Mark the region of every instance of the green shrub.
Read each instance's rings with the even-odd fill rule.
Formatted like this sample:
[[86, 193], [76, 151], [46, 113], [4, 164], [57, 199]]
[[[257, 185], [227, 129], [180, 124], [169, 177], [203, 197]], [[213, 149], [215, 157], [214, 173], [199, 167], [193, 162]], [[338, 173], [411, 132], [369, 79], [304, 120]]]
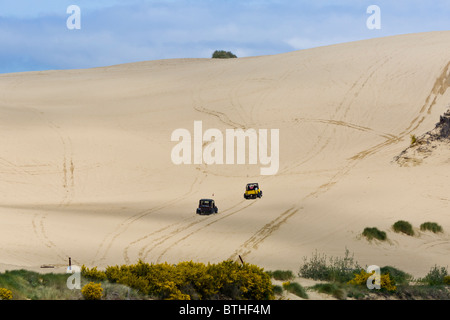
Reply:
[[365, 228], [362, 234], [364, 236], [369, 240], [376, 239], [383, 241], [387, 239], [386, 233], [382, 231], [381, 231], [374, 227], [375, 228]]
[[321, 256], [317, 253], [313, 254], [309, 261], [304, 256], [304, 262], [298, 273], [299, 277], [310, 278], [316, 280], [330, 281], [347, 282], [353, 278], [354, 273], [358, 273], [361, 268], [357, 262], [349, 255], [349, 251], [346, 249], [344, 258], [336, 258], [330, 257], [328, 260], [325, 255]]
[[217, 50], [212, 54], [212, 58], [218, 59], [222, 59], [237, 58], [237, 56], [232, 53], [233, 52], [221, 50]]
[[427, 230], [431, 231], [435, 233], [438, 233], [443, 231], [442, 227], [436, 223], [432, 222], [426, 222], [422, 224], [421, 223], [420, 230], [423, 231], [427, 231]]
[[445, 276], [443, 281], [445, 285], [450, 285], [450, 276]]
[[423, 278], [419, 280], [431, 286], [441, 285], [445, 284], [445, 279], [448, 275], [448, 272], [446, 267], [439, 267], [435, 265], [435, 266], [431, 268], [427, 275]]
[[81, 289], [81, 292], [85, 300], [99, 300], [102, 298], [103, 292], [103, 288], [102, 288], [100, 283], [97, 283], [91, 282], [87, 284]]
[[284, 282], [282, 285], [285, 290], [298, 296], [304, 299], [308, 299], [308, 296], [305, 289], [298, 283], [297, 282], [293, 282], [287, 281], [289, 282]]
[[413, 278], [411, 275], [393, 267], [389, 266], [385, 266], [380, 269], [382, 275], [387, 274], [389, 275], [393, 282], [394, 282], [398, 285], [407, 285]]
[[308, 261], [306, 257], [303, 258], [304, 262], [299, 271], [298, 274], [300, 277], [309, 278], [316, 280], [325, 280], [329, 278], [329, 268], [327, 264], [327, 259], [326, 255], [320, 256], [316, 251]]
[[270, 276], [276, 280], [283, 281], [291, 280], [295, 278], [295, 277], [292, 271], [288, 270], [285, 271], [281, 270], [276, 270], [274, 271], [269, 271], [267, 272]]
[[409, 222], [401, 220], [400, 220], [395, 223], [394, 222], [393, 228], [395, 232], [401, 232], [406, 234], [412, 236], [414, 235], [414, 231], [411, 224]]
[[12, 300], [13, 296], [12, 297], [12, 292], [9, 290], [4, 288], [0, 288], [0, 300]]

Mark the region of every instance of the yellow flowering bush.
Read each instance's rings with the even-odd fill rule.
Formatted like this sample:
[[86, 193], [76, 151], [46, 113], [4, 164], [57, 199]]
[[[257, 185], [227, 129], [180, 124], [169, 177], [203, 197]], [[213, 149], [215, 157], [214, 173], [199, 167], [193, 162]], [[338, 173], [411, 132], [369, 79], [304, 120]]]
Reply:
[[167, 281], [167, 282], [160, 284], [160, 294], [166, 297], [165, 299], [168, 300], [191, 300], [190, 295], [186, 294], [184, 294], [178, 289], [176, 284], [172, 281]]
[[13, 296], [12, 297], [12, 292], [9, 290], [4, 288], [0, 288], [0, 300], [12, 300]]
[[[361, 285], [365, 286], [367, 283], [368, 278], [373, 275], [374, 275], [375, 270], [371, 273], [367, 273], [364, 269], [362, 269], [360, 274], [356, 274], [354, 278], [347, 283], [350, 284], [357, 285]], [[382, 289], [385, 289], [390, 292], [394, 292], [397, 289], [394, 282], [391, 278], [389, 274], [390, 273], [388, 273], [380, 275], [380, 284]]]
[[100, 280], [106, 280], [107, 276], [106, 276], [105, 272], [97, 270], [97, 267], [91, 268], [93, 269], [88, 269], [84, 264], [81, 268], [81, 274], [87, 278], [88, 278]]
[[271, 282], [270, 275], [255, 265], [248, 264], [246, 263], [242, 265], [232, 261], [225, 261], [216, 265], [209, 265], [208, 272], [213, 278], [215, 283], [214, 287], [218, 292], [226, 295], [234, 299], [266, 300], [273, 298], [273, 287]]
[[81, 292], [83, 296], [86, 300], [99, 300], [102, 298], [103, 294], [103, 288], [101, 287], [101, 283], [97, 283], [91, 282], [87, 284], [82, 288]]
[[226, 297], [234, 299], [245, 299], [260, 300], [273, 298], [273, 288], [269, 274], [262, 269], [254, 265], [246, 264], [242, 265], [232, 261], [226, 261], [216, 264], [207, 264], [192, 262], [182, 262], [176, 265], [166, 263], [156, 264], [149, 264], [139, 260], [138, 264], [107, 267], [105, 271], [101, 272], [94, 269], [82, 268], [83, 275], [101, 279], [105, 276], [107, 280], [125, 285], [138, 290], [143, 293], [161, 299], [168, 299], [183, 300], [190, 299], [194, 300], [209, 299], [215, 299], [219, 297]]

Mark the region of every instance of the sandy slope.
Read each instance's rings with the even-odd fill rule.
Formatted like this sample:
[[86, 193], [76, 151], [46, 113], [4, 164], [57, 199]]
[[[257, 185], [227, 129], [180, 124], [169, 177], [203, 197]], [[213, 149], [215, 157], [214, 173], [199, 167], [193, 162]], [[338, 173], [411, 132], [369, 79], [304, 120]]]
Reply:
[[[144, 260], [150, 262], [175, 262], [185, 260], [216, 262], [241, 255], [244, 260], [271, 269], [291, 269], [296, 273], [304, 258], [316, 250], [329, 256], [343, 256], [346, 247], [362, 265], [392, 265], [418, 276], [424, 276], [433, 265], [449, 266], [450, 246], [449, 148], [445, 146], [419, 166], [401, 168], [391, 160], [408, 146], [410, 134], [421, 134], [431, 129], [450, 103], [450, 32], [436, 32], [376, 39], [318, 48], [278, 55], [227, 60], [198, 59], [155, 61], [84, 70], [36, 72], [0, 75], [0, 249], [0, 269], [17, 268], [39, 269], [42, 264], [66, 265], [69, 255], [75, 264], [101, 267]], [[194, 120], [202, 120], [204, 128], [230, 129], [235, 128], [280, 129], [280, 170], [276, 176], [259, 176], [260, 165], [173, 165], [169, 155], [176, 143], [170, 141], [171, 132], [179, 127], [193, 131]], [[200, 197], [214, 197], [221, 213], [203, 218], [194, 213]], [[388, 233], [388, 243], [369, 242], [359, 236], [365, 227], [376, 227]], [[255, 201], [243, 201], [244, 184], [254, 181], [261, 182], [264, 197]], [[399, 219], [410, 221], [416, 229], [418, 236], [410, 237], [394, 233], [390, 226]], [[425, 221], [437, 221], [446, 232], [438, 235], [418, 231], [418, 226]]]

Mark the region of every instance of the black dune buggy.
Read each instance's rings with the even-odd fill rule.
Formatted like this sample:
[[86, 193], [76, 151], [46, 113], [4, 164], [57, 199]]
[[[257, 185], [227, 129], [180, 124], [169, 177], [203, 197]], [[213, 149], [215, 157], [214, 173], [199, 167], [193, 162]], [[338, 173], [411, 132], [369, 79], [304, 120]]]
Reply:
[[197, 207], [196, 213], [200, 215], [207, 215], [214, 214], [218, 213], [218, 208], [215, 204], [215, 201], [211, 199], [201, 199], [199, 202], [198, 209]]

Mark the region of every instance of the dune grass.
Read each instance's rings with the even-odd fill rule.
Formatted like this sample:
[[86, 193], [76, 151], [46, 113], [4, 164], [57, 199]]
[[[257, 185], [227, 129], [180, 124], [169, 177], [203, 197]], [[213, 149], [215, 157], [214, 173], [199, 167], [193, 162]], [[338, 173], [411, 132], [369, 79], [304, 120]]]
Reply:
[[410, 236], [414, 236], [414, 231], [411, 224], [408, 222], [403, 220], [399, 220], [393, 224], [393, 231], [403, 233]]
[[[298, 283], [290, 280], [294, 278], [292, 272], [279, 270], [267, 273], [280, 279], [289, 279], [281, 285], [272, 285], [273, 293], [279, 295], [286, 291], [308, 300], [307, 291], [312, 290], [327, 294], [337, 299], [344, 300], [348, 298], [361, 299], [375, 299], [379, 296], [390, 299], [429, 299], [450, 300], [450, 278], [447, 267], [434, 266], [423, 278], [415, 279], [407, 273], [391, 266], [381, 267], [381, 275], [388, 275], [397, 288], [396, 292], [390, 292], [375, 290], [369, 290], [364, 284], [358, 285], [349, 284], [347, 279], [356, 277], [352, 268], [343, 268], [349, 273], [339, 273], [343, 265], [355, 267], [358, 263], [350, 259], [347, 252], [346, 258], [336, 259], [329, 259], [334, 263], [314, 264], [303, 270], [309, 271], [311, 276], [320, 276], [324, 279], [332, 279], [325, 283], [320, 283], [310, 287], [303, 287]], [[67, 288], [68, 275], [64, 273], [60, 274], [42, 274], [25, 270], [16, 270], [0, 273], [0, 288], [4, 288], [12, 292], [12, 300], [84, 300], [81, 290], [71, 290]], [[113, 283], [106, 279], [96, 281], [104, 289], [102, 300], [144, 300], [153, 298], [123, 284]], [[88, 277], [81, 277], [81, 283], [82, 287], [93, 280]], [[320, 256], [316, 253], [312, 258], [312, 262], [323, 261], [324, 256]]]
[[381, 241], [385, 241], [387, 238], [386, 232], [378, 230], [378, 229], [374, 227], [372, 228], [366, 227], [368, 228], [365, 228], [362, 234], [364, 236], [369, 240], [376, 239]]
[[349, 254], [347, 249], [344, 258], [329, 258], [316, 252], [310, 259], [304, 258], [304, 263], [300, 268], [298, 276], [315, 280], [327, 281], [324, 283], [319, 283], [305, 289], [312, 290], [327, 294], [337, 299], [344, 300], [348, 298], [359, 299], [400, 299], [404, 300], [425, 299], [433, 299], [446, 300], [450, 299], [450, 277], [446, 268], [434, 266], [425, 277], [418, 279], [414, 279], [413, 276], [403, 271], [391, 266], [385, 266], [380, 268], [382, 286], [387, 280], [391, 285], [396, 287], [396, 290], [370, 290], [364, 282], [356, 284], [354, 282], [366, 268], [362, 268]]
[[431, 231], [435, 233], [439, 233], [443, 232], [443, 228], [438, 224], [434, 222], [426, 222], [422, 224], [421, 223], [420, 230], [423, 231]]
[[41, 274], [25, 270], [16, 270], [12, 271], [7, 271], [0, 275], [0, 287], [8, 289], [12, 291], [14, 300], [67, 300], [73, 300], [80, 299], [81, 295], [77, 291], [68, 289], [66, 283], [68, 276], [65, 274]]
[[[322, 293], [329, 295], [339, 300], [346, 300], [347, 296], [347, 292], [345, 289], [343, 284], [337, 283], [320, 283], [311, 287], [310, 289]], [[363, 295], [358, 295], [359, 298]]]
[[282, 285], [285, 290], [298, 296], [304, 299], [308, 299], [309, 298], [307, 293], [304, 287], [300, 285], [300, 284], [296, 282], [291, 282], [290, 281], [283, 283], [283, 285]]
[[295, 277], [294, 273], [292, 271], [288, 270], [276, 270], [274, 271], [267, 271], [267, 272], [272, 278], [276, 280], [283, 281], [293, 280]]
[[273, 293], [276, 295], [282, 295], [283, 291], [283, 287], [279, 285], [274, 285], [273, 288]]
[[[0, 288], [4, 288], [10, 290], [13, 295], [13, 300], [83, 300], [81, 290], [70, 290], [67, 285], [68, 274], [63, 273], [59, 274], [52, 273], [44, 274], [26, 270], [14, 270], [0, 273]], [[103, 300], [125, 300], [130, 299], [137, 300], [146, 299], [136, 291], [120, 284], [114, 284], [106, 281], [101, 283], [104, 289]], [[85, 278], [81, 278], [81, 286], [86, 285], [89, 281]]]

